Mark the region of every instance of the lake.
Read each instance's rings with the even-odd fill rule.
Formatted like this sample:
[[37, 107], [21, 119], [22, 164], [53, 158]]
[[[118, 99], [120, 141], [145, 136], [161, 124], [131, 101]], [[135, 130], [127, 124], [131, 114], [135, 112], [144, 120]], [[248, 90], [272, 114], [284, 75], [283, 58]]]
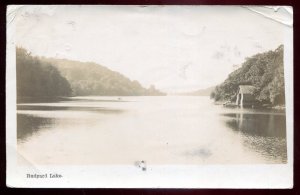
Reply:
[[145, 160], [148, 164], [158, 165], [171, 164], [232, 164], [287, 163], [285, 112], [283, 111], [231, 108], [226, 108], [221, 105], [216, 105], [207, 96], [168, 96], [142, 97], [136, 96], [116, 97], [90, 96], [88, 97], [75, 97], [44, 103], [17, 103], [17, 140], [19, 156], [18, 162], [22, 163], [78, 165], [121, 164], [133, 164], [137, 161]]

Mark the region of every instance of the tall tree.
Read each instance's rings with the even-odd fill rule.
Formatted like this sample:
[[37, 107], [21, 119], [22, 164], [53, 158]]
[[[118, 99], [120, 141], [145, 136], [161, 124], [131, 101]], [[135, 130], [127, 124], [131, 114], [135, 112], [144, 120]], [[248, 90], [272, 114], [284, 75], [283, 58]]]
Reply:
[[69, 83], [68, 82], [53, 65], [47, 62], [43, 62], [36, 57], [33, 57], [29, 52], [22, 48], [16, 48], [16, 65], [17, 87], [17, 97], [46, 97], [67, 96], [71, 95], [72, 91]]

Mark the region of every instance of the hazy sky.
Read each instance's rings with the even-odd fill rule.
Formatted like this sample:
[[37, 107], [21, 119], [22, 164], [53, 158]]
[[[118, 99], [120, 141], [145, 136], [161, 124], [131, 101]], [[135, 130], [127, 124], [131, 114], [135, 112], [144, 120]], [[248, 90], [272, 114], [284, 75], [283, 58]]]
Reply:
[[17, 26], [17, 44], [31, 51], [33, 55], [62, 58], [84, 61], [93, 61], [123, 74], [133, 80], [137, 80], [146, 87], [153, 83], [159, 89], [169, 92], [175, 92], [188, 91], [212, 86], [221, 83], [227, 76], [231, 72], [241, 64], [245, 58], [257, 53], [275, 49], [284, 42], [283, 30], [290, 27], [242, 7], [200, 6], [149, 6], [145, 7], [139, 6], [25, 6], [18, 11], [15, 19]]

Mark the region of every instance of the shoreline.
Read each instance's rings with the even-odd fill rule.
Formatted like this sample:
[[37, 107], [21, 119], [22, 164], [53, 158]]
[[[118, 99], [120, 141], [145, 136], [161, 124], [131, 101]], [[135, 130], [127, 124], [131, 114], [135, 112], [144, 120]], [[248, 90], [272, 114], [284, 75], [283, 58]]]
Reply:
[[[269, 109], [273, 110], [284, 111], [286, 110], [286, 106], [284, 105], [278, 105], [262, 104], [263, 105], [257, 104], [253, 104], [252, 108], [251, 106], [244, 106], [244, 108], [261, 109]], [[238, 108], [240, 107], [233, 102], [227, 101], [215, 101], [214, 104], [217, 105], [221, 105], [225, 107], [234, 107]]]

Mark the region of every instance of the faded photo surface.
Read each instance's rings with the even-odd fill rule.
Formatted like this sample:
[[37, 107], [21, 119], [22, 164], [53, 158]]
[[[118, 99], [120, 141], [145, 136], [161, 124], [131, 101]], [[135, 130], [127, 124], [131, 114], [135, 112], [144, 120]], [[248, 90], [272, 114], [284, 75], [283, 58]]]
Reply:
[[292, 8], [288, 7], [228, 6], [32, 6], [15, 7], [13, 21], [15, 26], [13, 54], [15, 62], [15, 105], [16, 129], [15, 139], [17, 155], [15, 161], [17, 166], [25, 166], [29, 164], [37, 166], [89, 166], [126, 165], [146, 173], [151, 171], [151, 166], [200, 165], [286, 165], [289, 161], [287, 136], [292, 129], [288, 130], [287, 97], [291, 97], [287, 90], [286, 67], [293, 65], [285, 64], [285, 56], [292, 50], [291, 43], [287, 44], [287, 32], [292, 32]]

